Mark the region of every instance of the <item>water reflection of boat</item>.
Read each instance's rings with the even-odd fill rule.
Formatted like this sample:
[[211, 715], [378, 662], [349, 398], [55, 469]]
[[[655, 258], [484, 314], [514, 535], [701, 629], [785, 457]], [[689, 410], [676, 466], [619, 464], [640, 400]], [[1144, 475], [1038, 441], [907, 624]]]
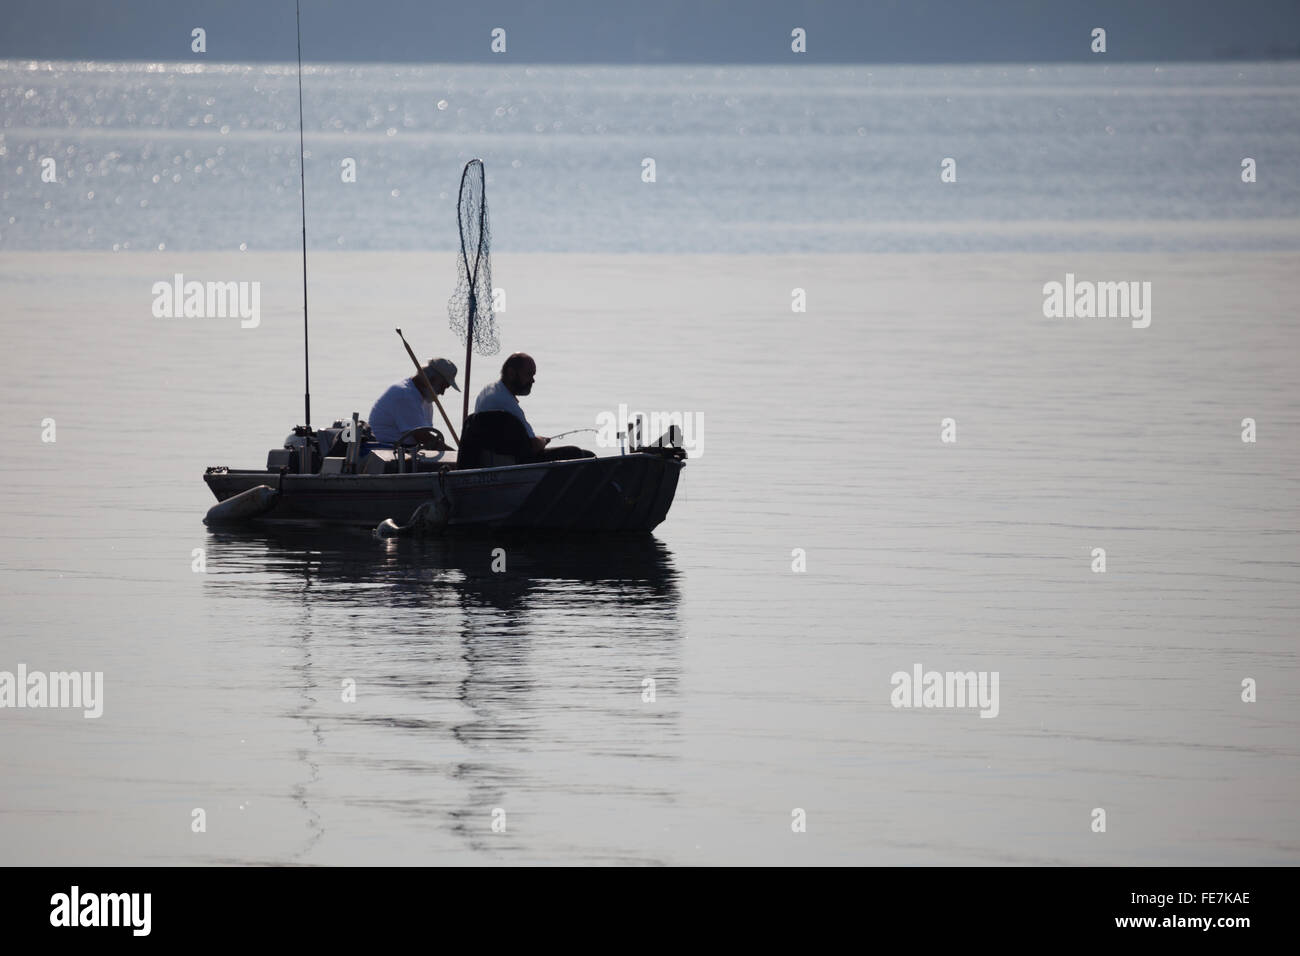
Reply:
[[[674, 690], [683, 673], [679, 574], [669, 547], [652, 536], [469, 534], [440, 538], [381, 539], [360, 530], [251, 527], [207, 532], [205, 586], [215, 616], [254, 636], [244, 644], [260, 660], [272, 710], [308, 732], [292, 753], [303, 768], [288, 796], [302, 808], [307, 830], [293, 862], [312, 862], [320, 854], [321, 835], [361, 812], [389, 839], [385, 862], [418, 862], [393, 846], [391, 834], [408, 832], [414, 814], [421, 834], [447, 834], [440, 851], [463, 863], [507, 850], [528, 851], [527, 836], [491, 832], [491, 810], [504, 805], [513, 815], [523, 796], [548, 793], [560, 774], [577, 786], [596, 774], [590, 785], [630, 810], [652, 812], [675, 799], [650, 773], [604, 777], [609, 761], [653, 767], [678, 758], [680, 712]], [[570, 834], [572, 859], [646, 861], [640, 845], [597, 830], [587, 840]], [[341, 680], [355, 680], [356, 702], [340, 703]], [[658, 701], [643, 699], [645, 678], [658, 681]]]
[[[668, 547], [652, 536], [587, 534], [555, 537], [507, 531], [475, 532], [449, 536], [379, 539], [368, 531], [340, 528], [327, 529], [284, 526], [210, 528], [207, 561], [214, 571], [253, 571], [315, 584], [313, 601], [356, 603], [357, 592], [348, 586], [382, 590], [385, 607], [425, 608], [434, 591], [452, 591], [459, 599], [497, 604], [514, 593], [517, 603], [537, 585], [581, 586], [590, 601], [617, 600], [617, 612], [655, 609], [665, 615], [675, 616], [678, 576]], [[243, 574], [231, 580], [248, 586]]]

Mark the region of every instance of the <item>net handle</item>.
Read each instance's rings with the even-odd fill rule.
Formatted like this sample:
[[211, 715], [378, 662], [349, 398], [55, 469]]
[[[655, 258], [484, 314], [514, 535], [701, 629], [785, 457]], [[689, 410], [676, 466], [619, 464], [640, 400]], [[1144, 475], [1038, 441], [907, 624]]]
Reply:
[[[486, 211], [485, 194], [485, 172], [481, 159], [471, 159], [464, 168], [458, 196], [458, 223], [462, 256], [469, 284], [465, 373], [465, 388], [463, 400], [461, 432], [464, 431], [468, 415], [475, 322], [477, 307], [475, 290], [479, 265], [481, 261]], [[466, 245], [466, 225], [463, 218], [465, 192], [470, 171], [475, 165], [479, 167], [482, 190], [479, 201], [478, 245], [475, 251], [474, 265], [471, 270]]]

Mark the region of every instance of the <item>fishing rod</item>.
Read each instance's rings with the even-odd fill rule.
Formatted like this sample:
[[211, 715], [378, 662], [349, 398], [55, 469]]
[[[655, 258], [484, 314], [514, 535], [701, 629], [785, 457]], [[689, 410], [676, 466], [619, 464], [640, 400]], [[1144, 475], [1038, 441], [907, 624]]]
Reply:
[[598, 432], [598, 428], [580, 428], [560, 433], [556, 435], [552, 436], [552, 440], [581, 432]]
[[302, 64], [300, 0], [295, 0], [297, 24], [298, 88], [300, 129], [300, 186], [302, 226], [304, 332], [304, 385], [305, 425], [309, 432], [311, 427], [309, 369], [308, 326], [307, 252], [305, 218], [305, 153], [303, 139], [303, 124]]

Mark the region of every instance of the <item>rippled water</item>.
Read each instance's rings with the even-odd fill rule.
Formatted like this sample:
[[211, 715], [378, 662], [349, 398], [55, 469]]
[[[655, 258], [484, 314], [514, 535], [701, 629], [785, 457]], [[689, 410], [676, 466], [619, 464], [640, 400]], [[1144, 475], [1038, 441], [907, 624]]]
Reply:
[[[474, 155], [486, 162], [498, 248], [526, 251], [711, 252], [1268, 249], [1300, 247], [1300, 185], [1290, 161], [1300, 148], [1300, 65], [1263, 64], [957, 67], [595, 67], [308, 65], [303, 79], [309, 236], [320, 249], [451, 249], [459, 170]], [[8, 223], [0, 221], [0, 249], [293, 249], [299, 241], [297, 85], [293, 65], [56, 63], [0, 62], [0, 185]], [[58, 159], [58, 187], [40, 181], [41, 158]], [[1239, 165], [1248, 155], [1258, 164], [1258, 182], [1242, 184]], [[957, 183], [940, 183], [942, 159], [956, 159]], [[655, 183], [642, 182], [644, 159], [655, 160]], [[356, 182], [342, 182], [346, 159], [356, 161]]]

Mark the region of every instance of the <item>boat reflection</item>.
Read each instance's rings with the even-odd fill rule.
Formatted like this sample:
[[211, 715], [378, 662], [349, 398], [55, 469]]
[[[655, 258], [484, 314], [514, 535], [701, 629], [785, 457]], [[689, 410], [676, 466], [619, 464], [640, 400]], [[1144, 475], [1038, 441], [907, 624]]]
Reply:
[[281, 578], [280, 585], [298, 581], [306, 588], [319, 583], [313, 598], [327, 602], [357, 602], [356, 588], [371, 593], [380, 588], [387, 607], [425, 609], [449, 587], [459, 595], [465, 609], [481, 606], [527, 613], [529, 594], [551, 586], [581, 585], [592, 601], [616, 599], [619, 614], [655, 610], [664, 615], [676, 615], [678, 575], [667, 547], [650, 535], [579, 534], [561, 537], [479, 533], [433, 538], [378, 538], [368, 532], [349, 529], [253, 528], [209, 529], [208, 564], [227, 571], [261, 571]]
[[[681, 669], [678, 576], [670, 549], [651, 535], [587, 535], [541, 538], [505, 533], [381, 539], [360, 531], [261, 528], [209, 531], [206, 586], [217, 595], [271, 601], [270, 618], [286, 623], [279, 639], [298, 649], [284, 682], [300, 689], [288, 717], [305, 721], [316, 745], [299, 752], [305, 779], [292, 796], [303, 807], [312, 836], [293, 859], [304, 860], [325, 830], [323, 809], [313, 804], [313, 785], [321, 776], [320, 760], [354, 750], [405, 754], [390, 769], [400, 774], [368, 796], [366, 804], [388, 803], [416, 777], [427, 788], [430, 773], [443, 779], [433, 799], [399, 802], [402, 813], [441, 813], [439, 822], [475, 849], [507, 849], [512, 838], [490, 832], [490, 813], [506, 799], [548, 783], [537, 777], [539, 752], [561, 762], [608, 753], [676, 760], [678, 713], [672, 693], [650, 705], [642, 700], [643, 680], [652, 676], [661, 689], [677, 680]], [[356, 679], [357, 703], [336, 706], [342, 676]], [[394, 733], [420, 735], [414, 748], [393, 737]], [[671, 800], [641, 789], [633, 797]], [[355, 757], [373, 775], [373, 757]], [[615, 791], [628, 783], [604, 782]]]

